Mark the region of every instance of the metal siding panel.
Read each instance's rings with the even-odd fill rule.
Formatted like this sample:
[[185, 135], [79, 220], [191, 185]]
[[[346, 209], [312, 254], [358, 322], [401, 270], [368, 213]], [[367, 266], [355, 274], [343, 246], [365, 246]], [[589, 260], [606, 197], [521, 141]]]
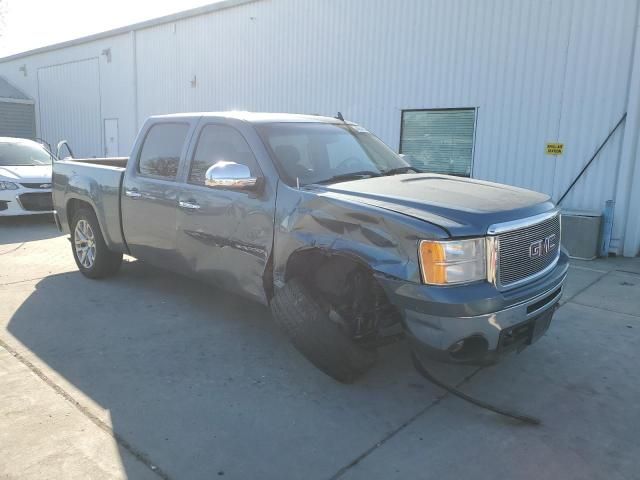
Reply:
[[[565, 154], [557, 160], [554, 181], [554, 198], [559, 198], [619, 120], [626, 109], [628, 90], [630, 60], [632, 53], [636, 5], [634, 1], [618, 1], [611, 4], [595, 0], [588, 0], [575, 5], [571, 39], [568, 50], [562, 107], [559, 122], [558, 141], [565, 143]], [[563, 202], [563, 208], [602, 210], [607, 199], [615, 199], [616, 185], [624, 128], [620, 128], [609, 141], [591, 166]], [[618, 240], [624, 232], [623, 221], [614, 222], [613, 238]]]
[[41, 68], [38, 71], [40, 125], [41, 137], [54, 147], [61, 140], [68, 140], [76, 156], [100, 156], [102, 151], [99, 66], [97, 58]]
[[[545, 192], [557, 198], [622, 112], [625, 104], [636, 6], [634, 0], [601, 1], [529, 0], [517, 2], [506, 0], [403, 1], [402, 6], [381, 0], [326, 1], [322, 2], [283, 0], [253, 4], [185, 20], [177, 24], [173, 46], [178, 52], [177, 69], [154, 76], [165, 87], [148, 89], [149, 105], [164, 106], [168, 97], [175, 101], [163, 111], [243, 109], [333, 114], [340, 110], [347, 117], [365, 125], [394, 148], [398, 148], [401, 108], [478, 107], [478, 115], [474, 155], [474, 176]], [[613, 195], [621, 131], [565, 201], [567, 208], [599, 209]], [[166, 26], [145, 30], [140, 52], [148, 52], [165, 40]], [[565, 154], [559, 158], [545, 155], [544, 146], [548, 141], [565, 142]], [[168, 57], [161, 52], [150, 56], [139, 69], [151, 70]], [[198, 85], [191, 89], [188, 79], [196, 74]]]
[[[362, 124], [396, 149], [399, 145], [401, 110], [415, 108], [477, 107], [473, 176], [542, 191], [558, 198], [625, 109], [638, 0], [481, 0], [404, 0], [400, 3], [381, 0], [275, 0], [252, 3], [136, 31], [138, 120], [154, 113], [237, 109], [332, 114], [338, 112]], [[118, 110], [104, 115], [121, 119], [123, 132], [136, 130], [132, 125], [133, 81], [125, 80], [130, 71], [126, 37], [121, 41], [114, 37], [0, 64], [0, 72], [15, 85], [34, 97], [33, 73], [39, 66], [98, 55], [102, 47], [113, 46], [113, 65], [101, 64], [103, 107]], [[601, 209], [605, 200], [614, 196], [622, 131], [618, 132], [565, 202], [566, 208]], [[547, 141], [565, 142], [565, 155], [558, 157], [546, 156], [543, 149]], [[31, 75], [24, 79], [17, 69], [25, 62]], [[132, 133], [121, 140], [127, 148], [134, 142]], [[620, 238], [623, 229], [616, 221], [614, 237]], [[195, 74], [198, 83], [192, 88], [189, 82]]]

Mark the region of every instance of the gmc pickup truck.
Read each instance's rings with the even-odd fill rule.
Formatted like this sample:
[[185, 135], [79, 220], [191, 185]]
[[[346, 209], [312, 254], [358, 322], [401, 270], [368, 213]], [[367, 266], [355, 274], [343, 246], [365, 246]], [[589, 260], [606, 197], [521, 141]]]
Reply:
[[71, 237], [72, 252], [79, 269], [88, 278], [102, 278], [117, 272], [124, 253], [157, 266], [197, 278], [266, 304], [295, 347], [319, 369], [341, 382], [351, 382], [373, 365], [377, 348], [405, 335], [419, 357], [464, 364], [489, 364], [534, 342], [546, 331], [562, 293], [569, 258], [560, 245], [560, 213], [546, 195], [504, 185], [444, 175], [420, 173], [363, 127], [339, 118], [285, 114], [232, 112], [166, 115], [148, 118], [139, 134], [129, 158], [60, 160], [53, 166], [53, 196], [57, 226]]

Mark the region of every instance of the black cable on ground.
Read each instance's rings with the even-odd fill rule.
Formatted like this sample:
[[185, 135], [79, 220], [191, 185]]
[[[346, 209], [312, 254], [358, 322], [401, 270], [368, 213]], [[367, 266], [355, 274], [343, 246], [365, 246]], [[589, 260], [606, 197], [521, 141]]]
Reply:
[[541, 421], [537, 418], [509, 411], [500, 407], [497, 407], [481, 400], [476, 399], [464, 393], [452, 386], [448, 385], [431, 374], [420, 361], [416, 354], [412, 351], [412, 360], [415, 368], [425, 379], [455, 396], [470, 403], [479, 407], [493, 412], [519, 421], [526, 424], [537, 426], [541, 425]]

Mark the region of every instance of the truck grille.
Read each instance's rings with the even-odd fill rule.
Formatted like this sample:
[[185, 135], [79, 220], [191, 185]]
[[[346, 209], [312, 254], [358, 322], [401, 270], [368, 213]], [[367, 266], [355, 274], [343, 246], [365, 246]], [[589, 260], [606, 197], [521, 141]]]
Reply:
[[49, 211], [53, 210], [52, 195], [50, 192], [44, 192], [42, 193], [27, 193], [19, 195], [20, 204], [21, 204], [24, 210], [33, 211]]
[[560, 214], [530, 226], [502, 233], [497, 236], [499, 249], [498, 264], [498, 274], [500, 286], [504, 287], [512, 285], [534, 276], [556, 262], [560, 248]]

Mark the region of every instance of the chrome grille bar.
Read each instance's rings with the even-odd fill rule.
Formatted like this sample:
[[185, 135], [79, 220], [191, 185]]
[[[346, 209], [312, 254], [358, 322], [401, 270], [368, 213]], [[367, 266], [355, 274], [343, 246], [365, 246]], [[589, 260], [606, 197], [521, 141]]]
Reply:
[[544, 274], [553, 268], [557, 262], [560, 252], [560, 213], [555, 210], [544, 214], [516, 221], [491, 226], [489, 230], [488, 245], [488, 279], [501, 289], [511, 288], [534, 279]]

